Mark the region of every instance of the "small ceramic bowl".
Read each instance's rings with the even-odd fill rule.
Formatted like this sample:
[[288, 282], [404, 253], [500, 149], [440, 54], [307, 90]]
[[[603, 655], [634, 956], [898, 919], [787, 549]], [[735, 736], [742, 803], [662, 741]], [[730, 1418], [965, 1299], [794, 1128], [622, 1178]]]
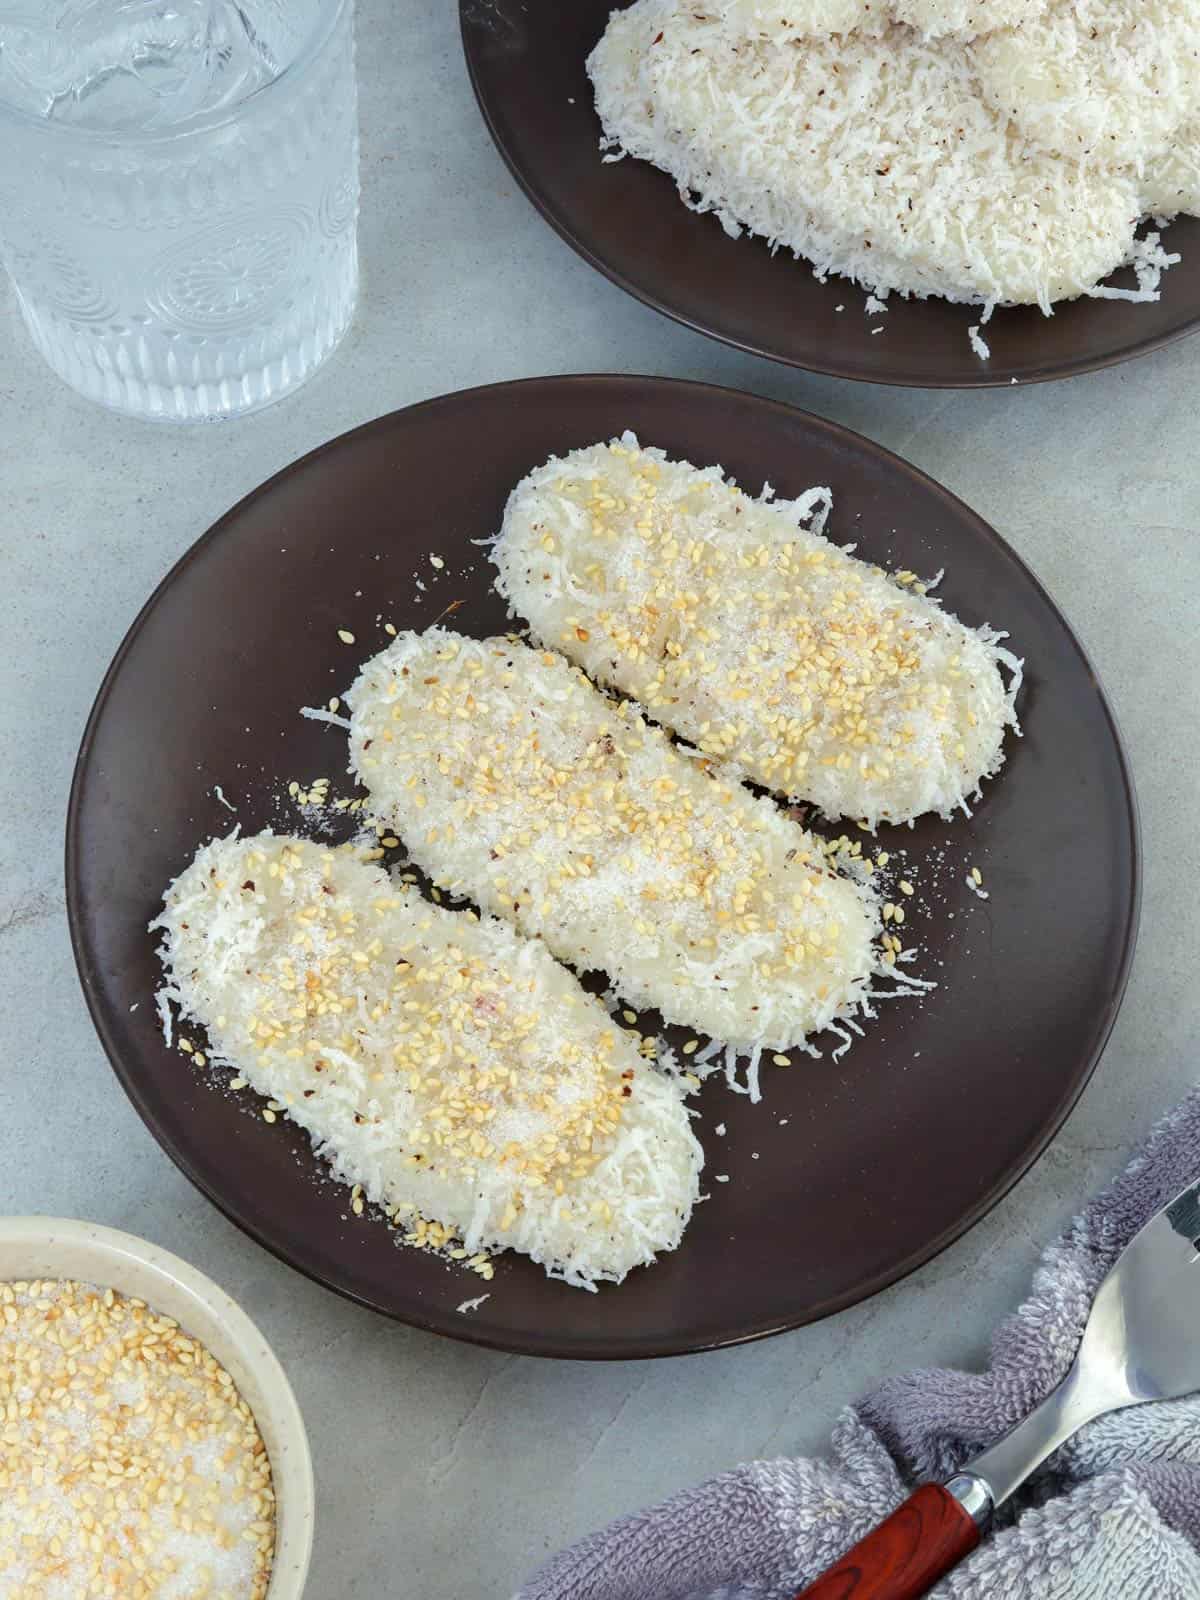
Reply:
[[213, 1282], [179, 1258], [135, 1236], [86, 1222], [36, 1216], [0, 1218], [0, 1281], [27, 1279], [68, 1279], [92, 1283], [143, 1300], [154, 1309], [177, 1320], [187, 1333], [202, 1342], [232, 1377], [252, 1411], [269, 1454], [276, 1500], [276, 1547], [268, 1600], [299, 1600], [304, 1591], [312, 1546], [315, 1500], [311, 1458], [303, 1420], [286, 1375], [262, 1334], [232, 1299]]

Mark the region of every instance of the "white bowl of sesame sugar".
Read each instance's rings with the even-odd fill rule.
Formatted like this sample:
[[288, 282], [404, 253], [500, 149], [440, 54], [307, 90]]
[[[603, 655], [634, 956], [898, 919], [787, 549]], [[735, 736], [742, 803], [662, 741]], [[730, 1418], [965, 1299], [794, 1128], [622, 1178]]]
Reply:
[[[0, 1399], [7, 1393], [7, 1428], [30, 1441], [28, 1482], [6, 1482], [3, 1498], [20, 1513], [0, 1541], [0, 1586], [39, 1559], [53, 1536], [62, 1575], [74, 1560], [98, 1570], [101, 1562], [130, 1561], [124, 1594], [166, 1597], [200, 1592], [240, 1600], [298, 1600], [304, 1591], [311, 1552], [315, 1506], [313, 1471], [305, 1427], [288, 1379], [262, 1333], [228, 1295], [185, 1261], [135, 1236], [87, 1222], [38, 1216], [0, 1218]], [[75, 1544], [38, 1524], [42, 1484], [78, 1486], [83, 1522], [92, 1533]], [[137, 1498], [151, 1549], [109, 1550], [104, 1505], [111, 1495]], [[37, 1388], [45, 1366], [68, 1358], [78, 1396]], [[246, 1529], [230, 1521], [241, 1495], [248, 1504]], [[101, 1376], [88, 1388], [88, 1371]]]

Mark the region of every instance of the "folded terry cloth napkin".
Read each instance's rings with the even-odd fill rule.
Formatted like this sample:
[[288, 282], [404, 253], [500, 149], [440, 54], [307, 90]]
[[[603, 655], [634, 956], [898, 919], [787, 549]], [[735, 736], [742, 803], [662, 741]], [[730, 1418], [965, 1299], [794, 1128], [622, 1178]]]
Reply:
[[[920, 1480], [944, 1479], [1024, 1417], [1065, 1374], [1076, 1350], [1095, 1290], [1124, 1246], [1143, 1223], [1200, 1174], [1200, 1091], [1194, 1091], [1152, 1134], [1128, 1167], [1043, 1256], [1029, 1300], [997, 1330], [987, 1372], [923, 1371], [892, 1379], [837, 1421], [829, 1459], [753, 1462], [618, 1522], [553, 1558], [520, 1592], [517, 1600], [789, 1600], [894, 1508]], [[930, 1593], [937, 1600], [1193, 1600], [1200, 1598], [1200, 1397], [1130, 1408], [1095, 1421], [1049, 1459], [973, 1554]]]

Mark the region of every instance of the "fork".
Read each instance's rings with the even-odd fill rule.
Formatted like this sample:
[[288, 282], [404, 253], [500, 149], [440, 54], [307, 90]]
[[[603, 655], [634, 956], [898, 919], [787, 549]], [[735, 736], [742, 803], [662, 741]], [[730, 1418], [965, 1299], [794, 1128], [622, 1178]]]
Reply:
[[938, 1580], [975, 1548], [995, 1513], [1047, 1457], [1088, 1422], [1111, 1411], [1151, 1401], [1179, 1398], [1200, 1389], [1200, 1214], [1200, 1182], [1195, 1182], [1142, 1227], [1118, 1258], [1098, 1289], [1074, 1362], [1062, 1381], [1024, 1421], [943, 1484], [926, 1484], [812, 1584], [800, 1591], [795, 1600], [919, 1600]]

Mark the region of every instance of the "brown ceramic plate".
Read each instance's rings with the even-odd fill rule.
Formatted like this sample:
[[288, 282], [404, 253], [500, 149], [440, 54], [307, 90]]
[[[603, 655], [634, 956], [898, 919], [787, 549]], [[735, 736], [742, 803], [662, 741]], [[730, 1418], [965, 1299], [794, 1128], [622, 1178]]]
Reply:
[[[762, 240], [730, 240], [714, 217], [694, 215], [679, 202], [673, 180], [640, 160], [603, 165], [598, 145], [601, 132], [584, 63], [619, 0], [459, 0], [464, 48], [476, 94], [498, 148], [529, 197], [563, 238], [610, 279], [658, 311], [736, 347], [807, 369], [857, 380], [928, 387], [974, 387], [1040, 381], [1082, 373], [1146, 353], [1200, 327], [1200, 219], [1180, 219], [1164, 234], [1165, 247], [1183, 252], [1183, 260], [1165, 274], [1158, 303], [1140, 304], [1085, 299], [1060, 305], [1050, 319], [1034, 308], [1000, 309], [985, 330], [992, 357], [982, 364], [971, 350], [967, 328], [979, 320], [979, 309], [933, 300], [906, 302], [894, 297], [886, 315], [867, 318], [864, 294], [842, 278], [820, 283], [786, 251], [773, 257]], [[1112, 281], [1132, 287], [1132, 273], [1123, 273]]]
[[[1138, 900], [1138, 839], [1129, 773], [1108, 706], [1077, 640], [1036, 580], [990, 528], [950, 494], [896, 457], [835, 425], [749, 395], [656, 378], [556, 377], [463, 392], [379, 419], [296, 462], [227, 514], [171, 571], [134, 623], [102, 686], [79, 753], [68, 822], [67, 885], [73, 944], [91, 1013], [119, 1079], [166, 1152], [225, 1213], [285, 1261], [352, 1298], [421, 1327], [516, 1351], [567, 1357], [639, 1357], [698, 1350], [778, 1332], [849, 1305], [921, 1264], [985, 1213], [1044, 1149], [1088, 1079], [1114, 1020], [1129, 966]], [[788, 496], [819, 482], [835, 490], [834, 537], [857, 540], [864, 555], [927, 574], [945, 565], [944, 602], [969, 623], [1002, 623], [1029, 664], [1020, 702], [1025, 732], [972, 818], [883, 831], [879, 847], [904, 853], [918, 894], [907, 903], [909, 931], [924, 947], [918, 969], [940, 985], [924, 1002], [891, 1002], [842, 1061], [801, 1059], [788, 1070], [764, 1065], [765, 1101], [755, 1107], [714, 1079], [698, 1099], [711, 1189], [678, 1252], [595, 1296], [563, 1287], [521, 1257], [503, 1257], [481, 1310], [461, 1316], [455, 1306], [483, 1290], [477, 1278], [398, 1245], [383, 1223], [355, 1219], [296, 1129], [262, 1122], [253, 1097], [163, 1048], [152, 999], [160, 973], [147, 927], [166, 883], [210, 834], [304, 825], [287, 798], [287, 780], [327, 775], [346, 794], [344, 733], [297, 715], [345, 688], [362, 659], [387, 643], [382, 623], [422, 628], [455, 602], [454, 625], [479, 636], [510, 627], [478, 541], [496, 530], [508, 490], [536, 463], [626, 429], [698, 463], [720, 462], [755, 492], [767, 477]], [[981, 866], [991, 898], [979, 901], [962, 882], [969, 863]]]

